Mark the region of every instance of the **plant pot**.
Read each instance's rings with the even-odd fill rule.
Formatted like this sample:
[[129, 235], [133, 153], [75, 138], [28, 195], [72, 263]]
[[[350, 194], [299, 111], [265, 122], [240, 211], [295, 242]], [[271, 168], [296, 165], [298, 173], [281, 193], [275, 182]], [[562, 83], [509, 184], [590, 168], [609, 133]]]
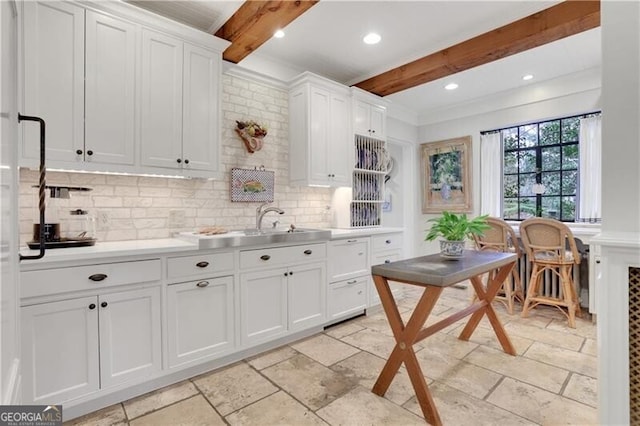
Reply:
[[465, 241], [458, 241], [440, 240], [440, 246], [441, 256], [452, 259], [457, 259], [462, 258], [465, 246]]

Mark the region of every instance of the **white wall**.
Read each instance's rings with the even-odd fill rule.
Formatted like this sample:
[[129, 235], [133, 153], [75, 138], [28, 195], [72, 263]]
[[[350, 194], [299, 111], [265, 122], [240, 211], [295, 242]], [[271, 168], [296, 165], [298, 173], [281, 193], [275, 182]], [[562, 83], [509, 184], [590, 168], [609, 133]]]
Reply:
[[[430, 254], [438, 251], [437, 242], [424, 242], [424, 235], [429, 226], [427, 220], [435, 215], [423, 215], [421, 211], [419, 144], [469, 135], [472, 137], [472, 177], [473, 215], [479, 214], [480, 208], [480, 132], [535, 121], [564, 116], [575, 115], [600, 109], [599, 69], [587, 71], [528, 86], [523, 89], [506, 92], [484, 99], [439, 112], [440, 120], [419, 127], [416, 151], [416, 171], [418, 175], [414, 183], [413, 193], [417, 196], [413, 229], [417, 233], [414, 253], [417, 255]], [[422, 116], [422, 122], [429, 118]]]

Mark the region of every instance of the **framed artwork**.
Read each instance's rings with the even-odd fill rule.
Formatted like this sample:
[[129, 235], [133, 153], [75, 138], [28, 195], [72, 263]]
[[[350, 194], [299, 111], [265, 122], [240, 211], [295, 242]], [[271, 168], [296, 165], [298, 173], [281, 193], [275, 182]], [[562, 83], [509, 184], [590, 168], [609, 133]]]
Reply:
[[422, 208], [422, 213], [439, 213], [443, 211], [458, 212], [472, 212], [471, 175], [471, 136], [463, 137], [421, 144]]
[[252, 169], [232, 168], [231, 173], [231, 187], [230, 191], [231, 195], [231, 201], [236, 202], [274, 202], [274, 171], [265, 171], [263, 166], [259, 169]]

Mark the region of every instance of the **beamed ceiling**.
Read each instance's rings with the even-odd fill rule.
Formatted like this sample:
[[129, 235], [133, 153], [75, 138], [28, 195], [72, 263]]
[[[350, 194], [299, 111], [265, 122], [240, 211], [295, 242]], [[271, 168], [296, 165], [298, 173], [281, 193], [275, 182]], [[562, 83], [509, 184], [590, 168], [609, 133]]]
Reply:
[[[578, 1], [572, 0], [563, 2], [544, 10], [403, 65], [396, 67], [354, 85], [379, 96], [385, 96], [512, 55], [600, 26], [600, 1]], [[299, 1], [276, 0], [264, 1], [250, 1], [245, 2], [227, 22], [214, 35], [227, 40], [232, 43], [223, 53], [224, 60], [237, 63], [270, 39], [277, 28], [283, 28], [316, 4], [319, 0]]]

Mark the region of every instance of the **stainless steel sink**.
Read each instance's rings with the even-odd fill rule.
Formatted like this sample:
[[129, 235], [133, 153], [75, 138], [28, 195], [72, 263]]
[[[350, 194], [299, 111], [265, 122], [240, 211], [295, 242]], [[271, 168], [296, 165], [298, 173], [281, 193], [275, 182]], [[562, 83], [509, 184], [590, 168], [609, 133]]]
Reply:
[[330, 239], [331, 235], [331, 231], [327, 230], [308, 228], [296, 228], [293, 230], [287, 229], [283, 230], [279, 229], [264, 229], [260, 231], [253, 229], [247, 229], [234, 231], [224, 234], [206, 236], [194, 232], [188, 233], [180, 233], [178, 237], [197, 243], [200, 249], [207, 249], [237, 247], [282, 243], [299, 243], [321, 241], [326, 241]]

